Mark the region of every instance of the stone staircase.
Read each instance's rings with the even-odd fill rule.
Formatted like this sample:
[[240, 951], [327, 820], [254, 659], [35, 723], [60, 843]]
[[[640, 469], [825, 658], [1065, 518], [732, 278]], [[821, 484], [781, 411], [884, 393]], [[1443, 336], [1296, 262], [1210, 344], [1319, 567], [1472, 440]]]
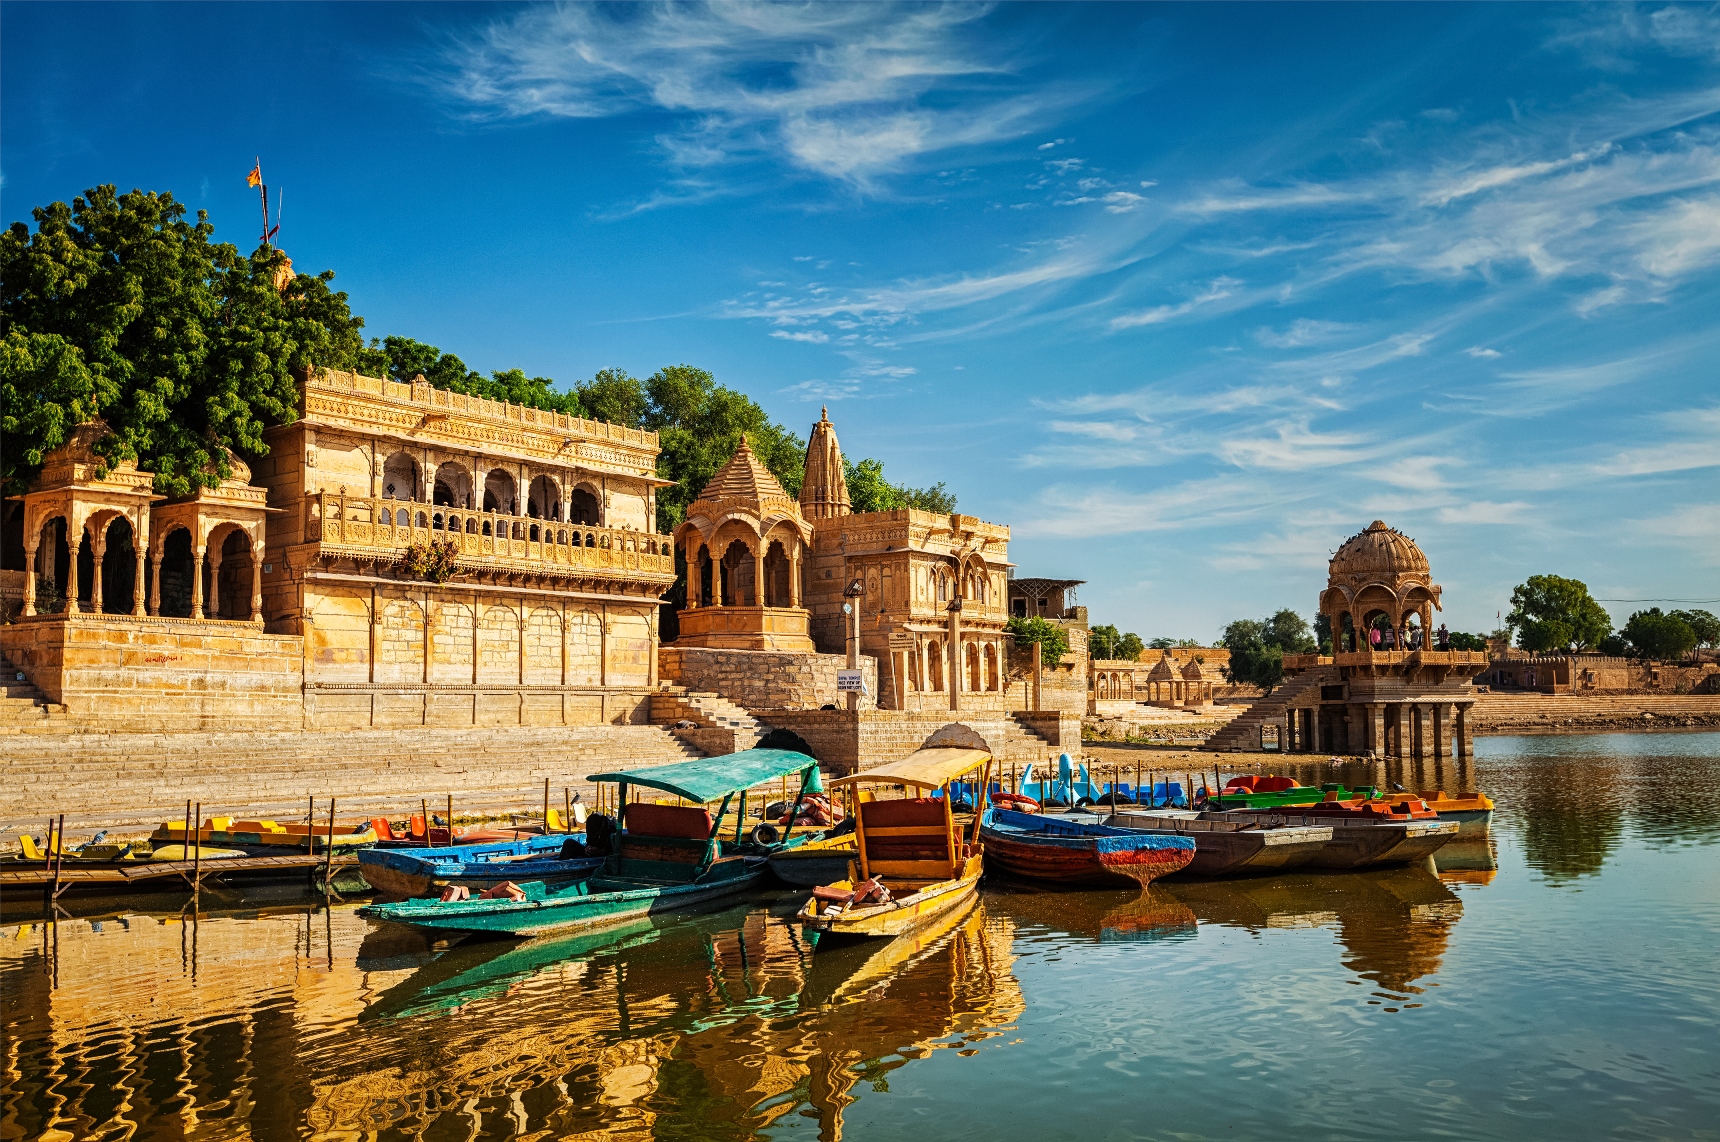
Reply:
[[1208, 739], [1204, 748], [1210, 751], [1228, 751], [1235, 748], [1251, 752], [1260, 748], [1262, 726], [1268, 724], [1284, 725], [1287, 710], [1297, 701], [1318, 690], [1320, 686], [1338, 681], [1333, 667], [1321, 667], [1303, 672], [1287, 679], [1269, 695], [1254, 702]]
[[0, 803], [0, 844], [11, 845], [16, 831], [39, 825], [50, 815], [65, 812], [68, 828], [133, 827], [181, 817], [187, 799], [203, 803], [204, 815], [269, 816], [303, 820], [307, 797], [336, 797], [339, 820], [354, 820], [377, 812], [402, 813], [425, 799], [436, 807], [452, 792], [458, 814], [505, 811], [525, 813], [541, 805], [544, 779], [551, 781], [551, 805], [560, 805], [566, 786], [592, 800], [588, 774], [694, 759], [704, 753], [668, 729], [647, 725], [388, 729], [173, 733], [75, 733], [53, 738], [13, 738], [0, 752], [0, 779], [8, 793]]
[[656, 726], [670, 727], [684, 721], [690, 721], [701, 728], [726, 730], [734, 733], [736, 751], [751, 748], [772, 728], [758, 720], [744, 708], [715, 693], [694, 692], [678, 685], [664, 684], [651, 697], [651, 723]]
[[63, 732], [71, 723], [64, 705], [51, 702], [11, 663], [0, 655], [0, 735], [6, 735], [36, 732]]

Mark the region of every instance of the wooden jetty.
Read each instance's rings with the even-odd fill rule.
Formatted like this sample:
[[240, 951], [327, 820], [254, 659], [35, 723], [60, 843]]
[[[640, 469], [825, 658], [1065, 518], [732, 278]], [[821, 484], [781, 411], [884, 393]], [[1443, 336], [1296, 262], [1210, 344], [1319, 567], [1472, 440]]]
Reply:
[[62, 889], [90, 887], [121, 887], [140, 882], [165, 878], [183, 877], [187, 883], [239, 873], [255, 877], [276, 873], [289, 874], [298, 871], [314, 873], [327, 867], [339, 869], [358, 864], [356, 855], [337, 853], [332, 856], [299, 854], [234, 857], [213, 861], [145, 861], [95, 865], [67, 862], [56, 871], [50, 861], [21, 868], [0, 868], [0, 891], [30, 888], [49, 889], [57, 882]]

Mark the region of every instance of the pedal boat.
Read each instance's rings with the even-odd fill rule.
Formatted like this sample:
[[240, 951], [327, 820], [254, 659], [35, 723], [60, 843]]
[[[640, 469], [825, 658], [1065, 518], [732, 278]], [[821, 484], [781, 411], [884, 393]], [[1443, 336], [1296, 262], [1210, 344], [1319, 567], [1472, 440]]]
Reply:
[[603, 866], [603, 857], [559, 856], [570, 839], [583, 848], [584, 833], [540, 835], [513, 841], [432, 848], [371, 847], [358, 851], [359, 872], [366, 882], [383, 895], [397, 899], [437, 895], [449, 885], [464, 885], [473, 896], [507, 881], [541, 881], [547, 886], [560, 886], [587, 878]]
[[1443, 821], [1454, 821], [1459, 824], [1459, 837], [1478, 837], [1488, 834], [1494, 807], [1494, 801], [1479, 791], [1462, 792], [1449, 795], [1442, 791], [1416, 793], [1387, 793], [1380, 796], [1379, 801], [1388, 804], [1420, 800]]
[[355, 850], [378, 842], [377, 833], [369, 822], [351, 826], [335, 825], [332, 830], [326, 822], [313, 827], [295, 822], [283, 824], [270, 820], [245, 821], [227, 817], [211, 817], [195, 830], [195, 835], [188, 838], [184, 822], [165, 822], [149, 836], [153, 845], [201, 843], [206, 849], [210, 846], [230, 847], [252, 855], [284, 855], [292, 849], [321, 854], [332, 844], [336, 852]]
[[[821, 902], [815, 894], [796, 915], [809, 940], [897, 937], [931, 923], [973, 900], [984, 867], [978, 817], [952, 814], [948, 785], [967, 774], [982, 770], [979, 789], [989, 788], [992, 755], [982, 748], [924, 748], [903, 759], [833, 781], [831, 785], [856, 787], [855, 863], [861, 883], [876, 877], [892, 892], [892, 899], [877, 904]], [[903, 786], [921, 796], [880, 798], [860, 785]], [[822, 887], [851, 892], [856, 882], [846, 879]], [[927, 795], [941, 789], [943, 796]]]
[[1333, 838], [1331, 826], [1300, 826], [1266, 825], [1256, 821], [1227, 821], [1164, 815], [1144, 811], [1115, 813], [1106, 823], [1114, 827], [1161, 836], [1183, 836], [1195, 844], [1194, 858], [1183, 871], [1191, 876], [1220, 877], [1260, 873], [1274, 873], [1310, 864]]
[[991, 869], [1038, 881], [1073, 886], [1146, 885], [1161, 876], [1184, 870], [1196, 857], [1196, 842], [1175, 833], [1155, 833], [992, 808], [985, 813], [980, 830], [987, 866]]
[[[601, 868], [585, 880], [554, 889], [537, 880], [518, 882], [527, 899], [417, 900], [368, 906], [358, 914], [436, 932], [475, 932], [520, 936], [610, 928], [646, 916], [686, 911], [757, 887], [765, 878], [770, 847], [742, 837], [746, 816], [737, 812], [733, 841], [719, 836], [730, 802], [753, 787], [798, 773], [805, 794], [819, 765], [814, 758], [794, 751], [754, 749], [730, 755], [592, 775], [587, 780], [619, 784], [619, 813], [611, 835], [608, 815], [594, 814], [586, 820], [588, 846], [609, 848]], [[681, 799], [686, 805], [628, 801], [633, 788], [654, 789]], [[715, 816], [706, 806], [721, 800]], [[785, 836], [782, 845], [800, 840]]]
[[1219, 792], [1209, 799], [1210, 808], [1216, 810], [1269, 808], [1310, 805], [1326, 801], [1370, 800], [1378, 797], [1380, 791], [1371, 787], [1352, 790], [1339, 783], [1327, 783], [1318, 787], [1302, 786], [1291, 778], [1272, 775], [1240, 775], [1230, 779]]
[[1242, 822], [1255, 821], [1265, 826], [1331, 827], [1332, 839], [1309, 863], [1314, 868], [1351, 869], [1417, 862], [1436, 853], [1458, 834], [1458, 822], [1441, 820], [1420, 802], [1391, 805], [1354, 801], [1332, 802], [1274, 810], [1241, 810], [1201, 815], [1203, 819], [1220, 819]]

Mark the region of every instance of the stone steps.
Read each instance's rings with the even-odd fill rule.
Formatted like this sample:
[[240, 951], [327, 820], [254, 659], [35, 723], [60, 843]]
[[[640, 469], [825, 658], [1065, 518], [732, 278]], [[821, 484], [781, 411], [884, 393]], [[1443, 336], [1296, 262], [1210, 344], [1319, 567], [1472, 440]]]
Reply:
[[1323, 667], [1302, 672], [1286, 680], [1269, 695], [1254, 702], [1208, 739], [1203, 748], [1210, 750], [1229, 750], [1233, 748], [1252, 750], [1259, 748], [1261, 727], [1269, 722], [1281, 724], [1291, 706], [1310, 692], [1334, 680], [1332, 667]]
[[50, 814], [67, 813], [67, 829], [148, 826], [181, 816], [187, 799], [203, 802], [204, 812], [248, 816], [284, 813], [302, 818], [307, 796], [336, 797], [340, 819], [349, 820], [380, 810], [402, 812], [426, 798], [434, 805], [453, 792], [458, 812], [503, 807], [522, 812], [541, 803], [543, 779], [550, 778], [552, 804], [559, 804], [564, 786], [589, 789], [584, 776], [621, 766], [665, 764], [703, 755], [669, 730], [651, 726], [595, 726], [591, 727], [504, 727], [491, 730], [444, 729], [165, 734], [67, 734], [37, 748], [8, 748], [0, 772], [8, 793], [0, 812], [0, 835], [35, 827]]
[[0, 735], [28, 732], [51, 732], [69, 727], [70, 723], [65, 706], [52, 702], [9, 661], [0, 654]]
[[651, 696], [651, 723], [657, 726], [672, 726], [684, 721], [690, 721], [702, 728], [728, 730], [735, 733], [736, 750], [751, 748], [769, 731], [769, 727], [740, 706], [714, 693], [693, 692], [679, 686], [665, 685]]

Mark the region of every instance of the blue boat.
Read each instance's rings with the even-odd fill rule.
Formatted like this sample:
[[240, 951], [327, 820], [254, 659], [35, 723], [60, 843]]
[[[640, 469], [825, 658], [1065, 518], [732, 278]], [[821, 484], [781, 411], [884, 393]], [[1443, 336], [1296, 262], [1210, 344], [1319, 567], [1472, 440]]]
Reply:
[[1194, 860], [1196, 845], [1188, 837], [1147, 834], [1133, 830], [994, 808], [983, 816], [980, 829], [986, 868], [1036, 880], [1071, 886], [1138, 884], [1143, 887], [1158, 877], [1182, 870]]
[[427, 848], [378, 847], [358, 850], [359, 871], [367, 883], [385, 896], [401, 899], [437, 895], [447, 886], [460, 885], [475, 895], [507, 881], [536, 881], [558, 886], [584, 879], [602, 867], [603, 858], [584, 855], [584, 833], [529, 836], [518, 840]]
[[1112, 783], [1094, 780], [1088, 766], [1072, 761], [1068, 754], [1062, 754], [1054, 765], [1040, 771], [1031, 763], [1023, 770], [1019, 792], [1044, 806], [1081, 807], [1095, 804], [1123, 802], [1161, 807], [1188, 808], [1188, 799], [1181, 783], [1167, 780], [1153, 782], [1150, 791], [1125, 782]]
[[[779, 845], [799, 842], [814, 833], [768, 845], [744, 837], [746, 791], [795, 773], [801, 777], [801, 796], [813, 789], [818, 762], [796, 751], [755, 749], [717, 757], [593, 775], [587, 780], [618, 783], [619, 818], [613, 822], [601, 813], [587, 819], [588, 846], [605, 851], [602, 867], [587, 879], [554, 890], [539, 881], [519, 882], [526, 899], [473, 899], [462, 901], [409, 901], [365, 907], [359, 914], [431, 931], [527, 935], [612, 928], [645, 916], [687, 910], [758, 886], [767, 873], [767, 858]], [[628, 803], [630, 788], [656, 789], [681, 799], [685, 804]], [[738, 795], [733, 840], [719, 836], [729, 807]], [[714, 815], [706, 806], [721, 800]]]

